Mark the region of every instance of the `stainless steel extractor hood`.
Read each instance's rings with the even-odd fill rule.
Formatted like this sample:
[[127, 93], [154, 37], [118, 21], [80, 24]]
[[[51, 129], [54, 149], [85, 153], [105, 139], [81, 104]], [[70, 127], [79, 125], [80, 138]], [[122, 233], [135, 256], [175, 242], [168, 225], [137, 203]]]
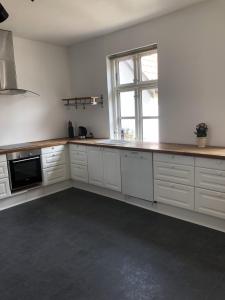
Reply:
[[19, 95], [24, 94], [37, 95], [39, 94], [23, 89], [18, 89], [17, 85], [16, 70], [14, 56], [13, 40], [12, 33], [11, 31], [1, 30], [0, 31], [0, 95]]

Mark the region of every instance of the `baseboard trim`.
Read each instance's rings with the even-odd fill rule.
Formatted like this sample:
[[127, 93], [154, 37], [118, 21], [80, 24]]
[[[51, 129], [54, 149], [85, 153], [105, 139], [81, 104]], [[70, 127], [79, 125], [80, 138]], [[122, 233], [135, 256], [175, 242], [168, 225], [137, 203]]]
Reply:
[[155, 204], [151, 202], [136, 198], [124, 195], [122, 193], [113, 191], [86, 183], [72, 180], [72, 185], [73, 187], [94, 193], [127, 203], [136, 206], [152, 211], [165, 215], [185, 221], [206, 227], [216, 230], [220, 231], [225, 232], [225, 220], [210, 216], [206, 215], [193, 211], [159, 203]]
[[54, 184], [47, 186], [36, 187], [31, 189], [19, 192], [10, 196], [10, 197], [3, 199], [0, 200], [0, 211], [28, 202], [38, 199], [42, 197], [50, 195], [67, 189], [72, 187], [72, 181], [70, 180], [66, 180], [68, 181], [65, 181]]

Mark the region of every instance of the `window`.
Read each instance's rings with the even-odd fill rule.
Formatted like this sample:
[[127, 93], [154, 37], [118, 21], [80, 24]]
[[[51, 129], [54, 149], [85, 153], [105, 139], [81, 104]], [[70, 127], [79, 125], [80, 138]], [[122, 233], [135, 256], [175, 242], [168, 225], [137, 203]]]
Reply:
[[111, 56], [110, 58], [111, 62], [113, 95], [113, 100], [114, 130], [113, 128], [114, 138], [120, 138], [122, 129], [126, 140], [137, 140], [153, 142], [158, 142], [158, 120], [159, 116], [158, 107], [158, 66], [157, 47], [155, 45], [150, 48], [137, 51], [132, 51], [126, 54]]

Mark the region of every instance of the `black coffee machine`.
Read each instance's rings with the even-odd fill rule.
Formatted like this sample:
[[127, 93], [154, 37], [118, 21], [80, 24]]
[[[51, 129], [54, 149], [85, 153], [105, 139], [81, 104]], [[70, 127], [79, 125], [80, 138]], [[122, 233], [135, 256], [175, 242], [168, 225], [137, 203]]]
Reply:
[[81, 138], [85, 139], [87, 135], [87, 129], [85, 127], [81, 126], [79, 126], [78, 129], [78, 134], [79, 138], [80, 138], [83, 139]]

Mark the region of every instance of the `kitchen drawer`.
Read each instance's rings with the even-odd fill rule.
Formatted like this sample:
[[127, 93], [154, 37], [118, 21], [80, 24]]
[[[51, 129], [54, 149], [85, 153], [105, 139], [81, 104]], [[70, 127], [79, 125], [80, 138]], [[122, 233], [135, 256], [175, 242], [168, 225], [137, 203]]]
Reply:
[[180, 155], [165, 154], [159, 153], [154, 153], [154, 157], [153, 155], [154, 161], [155, 161], [171, 163], [194, 166], [194, 157], [192, 157]]
[[148, 160], [149, 161], [150, 159], [152, 163], [152, 152], [147, 153], [149, 152], [132, 151], [126, 151], [122, 150], [121, 153], [121, 157], [123, 157], [127, 158], [127, 157], [131, 159], [133, 158], [136, 159]]
[[70, 162], [73, 163], [85, 165], [87, 165], [88, 160], [87, 156], [87, 152], [76, 150], [71, 150], [70, 148]]
[[41, 153], [44, 154], [52, 153], [57, 152], [61, 151], [60, 152], [64, 151], [65, 147], [65, 145], [58, 145], [56, 146], [49, 147], [43, 148], [41, 149]]
[[71, 144], [69, 146], [71, 152], [71, 150], [74, 151], [78, 151], [76, 150], [86, 152], [87, 151], [87, 147], [85, 145]]
[[198, 167], [210, 169], [224, 170], [225, 172], [225, 160], [220, 159], [216, 159], [200, 158], [196, 158], [195, 165]]
[[81, 165], [71, 164], [71, 178], [75, 180], [86, 182], [88, 182], [88, 169], [86, 165]]
[[43, 169], [43, 173], [44, 185], [48, 185], [56, 183], [62, 181], [66, 180], [67, 178], [66, 166], [64, 165], [59, 165], [61, 166], [52, 167], [45, 169]]
[[195, 208], [198, 212], [217, 217], [225, 219], [225, 193], [216, 192], [198, 188], [196, 188], [195, 191]]
[[205, 189], [207, 189], [225, 193], [225, 171], [210, 169], [196, 167], [195, 170], [195, 186], [198, 187]]
[[162, 203], [187, 209], [194, 210], [194, 187], [166, 182], [158, 180], [154, 180], [154, 200], [160, 203]]
[[6, 155], [0, 155], [0, 164], [2, 162], [6, 162], [7, 160], [6, 159]]
[[8, 178], [8, 171], [7, 162], [1, 162], [0, 165], [0, 179], [4, 178]]
[[194, 168], [193, 166], [185, 165], [174, 164], [163, 162], [154, 161], [154, 179], [172, 182], [187, 185], [194, 186]]
[[8, 178], [4, 178], [6, 179], [0, 179], [0, 199], [2, 199], [10, 196], [11, 194], [9, 185], [9, 181]]
[[49, 153], [42, 155], [42, 167], [45, 168], [53, 167], [59, 165], [65, 164], [65, 152], [63, 151], [59, 151], [57, 152]]

